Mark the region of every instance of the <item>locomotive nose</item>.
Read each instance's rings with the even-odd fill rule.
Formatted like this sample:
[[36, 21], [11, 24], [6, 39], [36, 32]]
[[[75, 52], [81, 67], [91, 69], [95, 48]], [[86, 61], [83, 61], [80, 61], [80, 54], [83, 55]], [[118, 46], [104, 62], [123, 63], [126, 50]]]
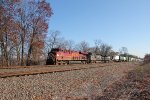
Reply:
[[49, 53], [46, 61], [46, 65], [54, 65], [56, 61], [56, 59], [55, 54], [51, 53]]

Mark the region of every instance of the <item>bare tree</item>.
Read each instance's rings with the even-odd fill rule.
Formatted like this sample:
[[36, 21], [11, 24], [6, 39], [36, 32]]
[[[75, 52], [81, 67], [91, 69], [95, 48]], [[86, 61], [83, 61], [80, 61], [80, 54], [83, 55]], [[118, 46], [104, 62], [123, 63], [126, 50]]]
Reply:
[[68, 42], [69, 41], [65, 40], [65, 38], [61, 37], [60, 39], [59, 37], [56, 47], [55, 45], [56, 48], [67, 49]]
[[74, 47], [74, 41], [70, 40], [65, 40], [65, 38], [61, 37], [62, 38], [58, 38], [56, 45], [53, 47], [58, 48], [69, 50], [72, 50]]
[[66, 41], [67, 43], [67, 47], [66, 48], [70, 50], [72, 50], [74, 48], [75, 44], [76, 43], [72, 40], [68, 40]]
[[100, 47], [102, 43], [101, 40], [95, 40], [94, 43], [95, 41], [94, 53], [96, 54], [100, 54]]
[[128, 54], [128, 50], [127, 47], [123, 47], [119, 50], [120, 52], [120, 54], [124, 54], [127, 55]]
[[109, 55], [111, 51], [112, 47], [106, 44], [102, 43], [100, 47], [100, 52], [101, 56], [105, 57], [109, 56]]
[[60, 32], [58, 31], [51, 31], [51, 32], [47, 39], [47, 43], [49, 47], [49, 51], [50, 50], [53, 48], [58, 48], [67, 49], [71, 49], [69, 50], [73, 49], [74, 45], [74, 41], [72, 40], [67, 40], [61, 36]]
[[61, 37], [60, 36], [60, 32], [58, 31], [51, 31], [50, 36], [48, 36], [47, 40], [49, 47], [50, 50], [53, 48], [59, 47], [58, 46], [60, 43]]
[[102, 43], [100, 46], [100, 54], [103, 58], [104, 56], [104, 62], [106, 62], [106, 56], [107, 58], [110, 54], [112, 47], [106, 44]]
[[78, 44], [77, 44], [75, 48], [77, 48], [75, 49], [83, 52], [89, 52], [90, 49], [89, 44], [89, 43], [85, 41], [82, 41]]

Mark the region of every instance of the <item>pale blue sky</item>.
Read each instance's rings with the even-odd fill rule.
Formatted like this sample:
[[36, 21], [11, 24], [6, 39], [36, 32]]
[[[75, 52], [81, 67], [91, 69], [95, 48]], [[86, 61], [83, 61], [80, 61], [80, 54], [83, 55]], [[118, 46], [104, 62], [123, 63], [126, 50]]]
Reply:
[[150, 0], [46, 0], [50, 3], [53, 10], [54, 15], [51, 17], [49, 25], [50, 25], [49, 30], [58, 30], [61, 32], [62, 36], [69, 40], [73, 40], [77, 43], [84, 40], [90, 43], [90, 47], [94, 45], [94, 40], [99, 39], [109, 44], [113, 47], [113, 49], [117, 51], [122, 47], [127, 47], [129, 52], [129, 53], [134, 54], [138, 56], [143, 57], [145, 53], [150, 53], [150, 44], [149, 46], [150, 40]]

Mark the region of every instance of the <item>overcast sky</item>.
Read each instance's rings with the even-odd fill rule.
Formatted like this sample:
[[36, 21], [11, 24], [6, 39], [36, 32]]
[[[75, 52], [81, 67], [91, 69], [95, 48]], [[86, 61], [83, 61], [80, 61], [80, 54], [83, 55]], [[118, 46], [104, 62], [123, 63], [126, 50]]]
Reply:
[[94, 40], [99, 39], [111, 45], [115, 51], [117, 51], [122, 47], [127, 47], [129, 53], [134, 54], [138, 56], [143, 57], [146, 53], [150, 53], [150, 4], [150, 0], [46, 0], [50, 3], [54, 13], [50, 20], [49, 26], [49, 31], [52, 30], [58, 30], [62, 33], [60, 34], [68, 40], [73, 40], [77, 43], [84, 40], [90, 43], [90, 47], [94, 45]]

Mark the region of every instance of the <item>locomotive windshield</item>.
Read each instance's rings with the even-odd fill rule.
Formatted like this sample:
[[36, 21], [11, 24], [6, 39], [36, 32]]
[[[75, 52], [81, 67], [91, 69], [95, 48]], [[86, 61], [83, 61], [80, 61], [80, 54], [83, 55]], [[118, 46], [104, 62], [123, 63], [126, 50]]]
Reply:
[[51, 51], [52, 52], [60, 51], [60, 49], [58, 48], [52, 48]]

